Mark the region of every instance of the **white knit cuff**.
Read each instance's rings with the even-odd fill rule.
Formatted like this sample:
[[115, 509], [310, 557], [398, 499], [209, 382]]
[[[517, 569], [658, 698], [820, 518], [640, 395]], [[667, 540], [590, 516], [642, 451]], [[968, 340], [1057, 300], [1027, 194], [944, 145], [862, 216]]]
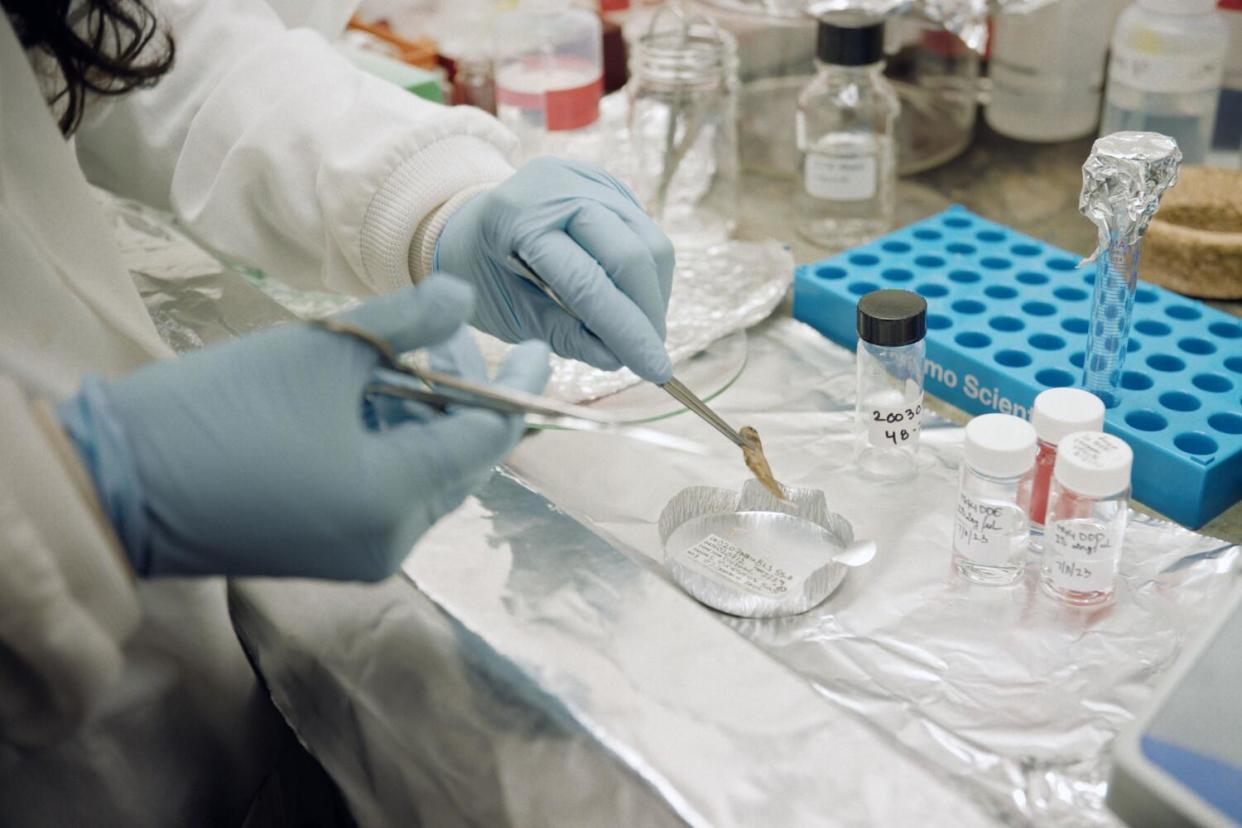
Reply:
[[455, 195], [442, 205], [431, 212], [418, 226], [409, 247], [408, 258], [408, 268], [412, 280], [417, 283], [433, 271], [436, 247], [440, 236], [449, 219], [467, 202], [477, 195], [493, 188], [496, 183], [486, 183], [467, 188]]
[[[361, 229], [361, 253], [364, 270], [379, 289], [396, 290], [425, 275], [426, 271], [412, 269], [411, 245], [420, 226], [434, 213], [439, 213], [467, 190], [493, 185], [513, 174], [513, 168], [499, 149], [488, 141], [470, 135], [453, 135], [438, 140], [420, 149], [395, 168], [378, 190], [367, 209]], [[430, 239], [431, 250], [443, 226], [442, 221]], [[419, 239], [428, 239], [425, 232]], [[451, 214], [445, 213], [443, 221]]]

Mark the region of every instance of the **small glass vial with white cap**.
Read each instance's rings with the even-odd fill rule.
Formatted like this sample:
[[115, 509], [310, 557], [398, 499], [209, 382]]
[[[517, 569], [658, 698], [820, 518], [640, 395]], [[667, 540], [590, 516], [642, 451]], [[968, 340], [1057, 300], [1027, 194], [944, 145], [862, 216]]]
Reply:
[[1029, 499], [1026, 504], [1032, 532], [1032, 546], [1037, 548], [1042, 541], [1046, 509], [1058, 445], [1065, 436], [1078, 431], [1098, 431], [1102, 430], [1105, 414], [1105, 405], [1099, 397], [1083, 389], [1066, 387], [1045, 390], [1036, 397], [1031, 412], [1030, 420], [1037, 434], [1038, 448], [1035, 464], [1035, 471]]
[[1036, 449], [1036, 430], [1025, 420], [1008, 414], [988, 414], [974, 418], [965, 429], [964, 459], [961, 468], [953, 538], [953, 559], [956, 570], [970, 580], [981, 584], [1002, 585], [1011, 583], [1022, 575], [1029, 536], [1029, 520], [1021, 502], [1029, 499]]
[[1041, 575], [1041, 583], [1045, 591], [1059, 600], [1076, 605], [1091, 605], [1106, 602], [1113, 596], [1127, 519], [1133, 452], [1124, 441], [1114, 436], [1098, 432], [1078, 432], [1067, 436], [1060, 442], [1048, 503]]
[[856, 318], [857, 334], [857, 383], [855, 441], [857, 462], [864, 474], [891, 481], [915, 475], [924, 399], [925, 342], [927, 303], [920, 294], [901, 290], [879, 290], [867, 294], [858, 302]]

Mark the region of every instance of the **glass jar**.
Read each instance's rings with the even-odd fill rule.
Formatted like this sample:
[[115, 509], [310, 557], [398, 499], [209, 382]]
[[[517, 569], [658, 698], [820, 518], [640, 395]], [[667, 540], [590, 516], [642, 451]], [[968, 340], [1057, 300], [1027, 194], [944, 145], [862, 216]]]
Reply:
[[1129, 446], [1119, 438], [1099, 432], [1078, 432], [1065, 437], [1059, 446], [1053, 481], [1049, 495], [1040, 582], [1045, 592], [1061, 601], [1076, 605], [1093, 605], [1109, 601], [1113, 597], [1128, 515], [1128, 502], [1133, 454]]
[[657, 14], [646, 33], [633, 44], [630, 61], [628, 126], [634, 165], [629, 179], [637, 196], [666, 232], [677, 241], [708, 244], [730, 239], [737, 225], [739, 174], [736, 114], [736, 49], [731, 37], [703, 18], [686, 19], [672, 6], [667, 14]]
[[1031, 524], [1032, 546], [1037, 548], [1042, 540], [1046, 509], [1059, 442], [1067, 435], [1081, 431], [1099, 431], [1103, 426], [1106, 408], [1098, 396], [1081, 389], [1065, 387], [1045, 390], [1037, 396], [1031, 410], [1031, 424], [1036, 430], [1038, 445], [1034, 477], [1027, 509]]
[[895, 207], [896, 169], [895, 126], [901, 107], [896, 93], [884, 74], [884, 22], [865, 19], [843, 18], [818, 22], [816, 74], [799, 96], [795, 135], [801, 159], [801, 185], [798, 189], [796, 230], [808, 241], [832, 250], [858, 245], [888, 231], [892, 223]]
[[973, 582], [990, 585], [1010, 584], [1022, 575], [1029, 536], [1029, 522], [1022, 502], [1029, 500], [1036, 449], [1036, 431], [1026, 420], [1007, 414], [987, 414], [973, 419], [965, 429], [964, 459], [961, 467], [953, 540], [953, 563], [958, 572]]
[[860, 469], [869, 476], [892, 480], [910, 477], [917, 472], [917, 456], [923, 411], [926, 319], [927, 303], [919, 294], [901, 290], [880, 290], [865, 295], [857, 305], [857, 382], [855, 436], [855, 455]]

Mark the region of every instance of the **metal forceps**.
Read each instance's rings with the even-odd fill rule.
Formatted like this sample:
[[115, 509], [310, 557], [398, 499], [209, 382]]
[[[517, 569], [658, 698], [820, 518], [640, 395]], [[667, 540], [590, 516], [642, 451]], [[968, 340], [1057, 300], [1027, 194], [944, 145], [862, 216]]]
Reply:
[[[313, 321], [314, 325], [330, 332], [355, 338], [374, 349], [380, 357], [383, 370], [400, 376], [385, 381], [382, 371], [366, 388], [366, 392], [420, 402], [442, 413], [452, 406], [479, 407], [505, 414], [524, 414], [531, 425], [581, 431], [603, 432], [669, 449], [701, 455], [709, 451], [699, 443], [652, 429], [628, 425], [588, 408], [517, 390], [479, 384], [454, 375], [414, 366], [403, 361], [386, 341], [364, 329], [338, 319], [329, 318]], [[414, 379], [416, 383], [405, 382], [406, 377]]]

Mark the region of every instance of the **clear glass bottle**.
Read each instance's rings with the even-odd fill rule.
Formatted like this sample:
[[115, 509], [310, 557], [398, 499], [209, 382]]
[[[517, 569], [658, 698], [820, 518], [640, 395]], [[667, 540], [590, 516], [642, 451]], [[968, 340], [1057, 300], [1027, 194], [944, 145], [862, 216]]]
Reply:
[[1041, 545], [1047, 504], [1059, 442], [1070, 433], [1082, 431], [1099, 431], [1103, 426], [1106, 408], [1099, 397], [1082, 389], [1065, 387], [1046, 390], [1037, 396], [1032, 407], [1030, 421], [1037, 434], [1037, 451], [1034, 476], [1029, 499], [1025, 505], [1031, 525], [1031, 546], [1037, 550]]
[[1119, 18], [1113, 36], [1105, 108], [1100, 130], [1100, 136], [1126, 130], [1158, 132], [1176, 139], [1186, 163], [1204, 164], [1211, 143], [1228, 42], [1226, 19], [1215, 11], [1216, 0], [1139, 0]]
[[517, 9], [496, 16], [493, 28], [493, 60], [498, 118], [519, 137], [525, 158], [541, 154], [565, 154], [582, 143], [585, 133], [596, 133], [603, 82], [602, 29], [597, 12], [570, 7], [568, 0], [521, 0]]
[[631, 79], [627, 87], [629, 107], [628, 121], [630, 144], [635, 163], [629, 179], [640, 200], [665, 231], [678, 242], [705, 244], [724, 242], [732, 236], [737, 221], [739, 172], [736, 107], [737, 80], [736, 47], [731, 37], [704, 18], [683, 18], [675, 6], [666, 14], [657, 13], [649, 30], [634, 42], [630, 62]]
[[972, 419], [965, 429], [964, 457], [961, 469], [953, 539], [953, 562], [958, 572], [971, 581], [989, 585], [1010, 584], [1022, 575], [1029, 536], [1029, 522], [1022, 503], [1028, 500], [1036, 451], [1036, 430], [1025, 420], [1008, 414], [987, 414]]
[[831, 248], [843, 248], [864, 242], [889, 230], [895, 209], [896, 168], [894, 132], [901, 105], [895, 91], [884, 75], [884, 22], [848, 17], [819, 20], [817, 46], [817, 75], [800, 93], [796, 121], [796, 138], [801, 160], [801, 185], [797, 191], [797, 232], [813, 243]]
[[1077, 432], [1064, 438], [1059, 447], [1052, 485], [1049, 496], [1041, 571], [1041, 584], [1047, 593], [1064, 602], [1076, 605], [1093, 605], [1108, 601], [1113, 597], [1127, 519], [1133, 452], [1124, 441], [1114, 436], [1098, 432]]
[[993, 86], [984, 117], [990, 126], [999, 133], [1020, 140], [1050, 142], [1070, 140], [1092, 134], [1098, 125], [1109, 37], [1122, 6], [1116, 0], [1060, 0], [1026, 13], [1003, 11], [995, 16], [988, 71]]
[[867, 475], [883, 479], [901, 479], [917, 473], [917, 456], [923, 411], [926, 319], [927, 303], [919, 294], [901, 290], [880, 290], [864, 295], [857, 305], [857, 383], [855, 437], [855, 456], [860, 469]]

